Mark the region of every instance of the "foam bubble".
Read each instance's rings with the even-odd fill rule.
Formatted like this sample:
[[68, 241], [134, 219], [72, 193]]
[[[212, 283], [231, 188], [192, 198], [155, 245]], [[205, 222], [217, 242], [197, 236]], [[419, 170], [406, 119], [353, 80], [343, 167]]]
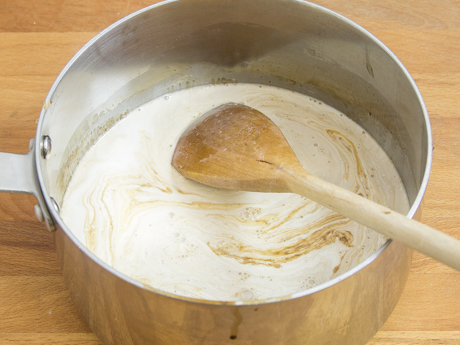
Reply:
[[244, 290], [239, 291], [237, 297], [238, 295], [238, 299], [242, 301], [251, 301], [255, 299], [255, 295], [254, 294], [251, 290], [246, 289], [242, 289]]

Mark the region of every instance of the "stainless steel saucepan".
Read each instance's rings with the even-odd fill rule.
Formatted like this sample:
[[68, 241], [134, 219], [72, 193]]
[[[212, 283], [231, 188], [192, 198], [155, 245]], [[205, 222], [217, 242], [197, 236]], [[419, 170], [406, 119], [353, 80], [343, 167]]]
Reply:
[[115, 23], [86, 44], [67, 65], [56, 80], [46, 99], [39, 120], [35, 139], [28, 155], [0, 153], [0, 190], [34, 194], [38, 200], [36, 214], [54, 234], [56, 247], [65, 281], [76, 306], [93, 331], [107, 344], [342, 344], [363, 344], [374, 335], [390, 315], [404, 288], [412, 258], [412, 250], [390, 240], [369, 258], [351, 270], [324, 284], [286, 297], [256, 302], [223, 303], [189, 299], [149, 288], [111, 268], [96, 257], [72, 234], [59, 216], [59, 206], [74, 169], [85, 152], [107, 131], [133, 109], [162, 94], [199, 85], [235, 82], [258, 83], [282, 87], [313, 96], [345, 113], [374, 137], [392, 159], [403, 180], [411, 204], [410, 217], [420, 218], [420, 206], [430, 173], [432, 144], [429, 120], [422, 98], [412, 78], [396, 57], [378, 40], [358, 25], [335, 13], [313, 4], [297, 0], [171, 0], [143, 9]]

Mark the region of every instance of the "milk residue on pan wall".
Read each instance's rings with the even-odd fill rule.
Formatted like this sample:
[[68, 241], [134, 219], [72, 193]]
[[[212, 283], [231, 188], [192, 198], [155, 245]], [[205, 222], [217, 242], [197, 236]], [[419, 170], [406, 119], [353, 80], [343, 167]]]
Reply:
[[83, 158], [71, 180], [63, 202], [61, 216], [72, 232], [95, 254], [110, 265], [127, 275], [157, 289], [189, 297], [226, 301], [264, 299], [289, 295], [322, 283], [348, 270], [369, 256], [385, 242], [385, 238], [303, 197], [292, 194], [268, 194], [220, 190], [202, 185], [184, 178], [171, 167], [170, 162], [177, 141], [185, 128], [199, 116], [214, 107], [227, 102], [238, 102], [254, 107], [267, 115], [280, 127], [304, 166], [313, 174], [403, 213], [410, 209], [401, 180], [390, 160], [379, 146], [364, 130], [342, 114], [319, 101], [297, 93], [274, 87], [244, 84], [230, 84], [199, 87], [176, 92], [151, 101], [135, 110], [106, 134]]

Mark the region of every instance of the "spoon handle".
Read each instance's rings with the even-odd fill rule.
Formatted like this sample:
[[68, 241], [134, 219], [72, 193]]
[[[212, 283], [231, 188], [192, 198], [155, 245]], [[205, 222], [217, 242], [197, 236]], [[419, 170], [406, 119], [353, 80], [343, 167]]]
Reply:
[[381, 205], [347, 190], [325, 181], [313, 175], [302, 169], [296, 169], [294, 173], [287, 172], [285, 177], [287, 185], [293, 193], [300, 194], [342, 215], [382, 234], [389, 238], [396, 240], [453, 268], [460, 271], [460, 241], [448, 235]]

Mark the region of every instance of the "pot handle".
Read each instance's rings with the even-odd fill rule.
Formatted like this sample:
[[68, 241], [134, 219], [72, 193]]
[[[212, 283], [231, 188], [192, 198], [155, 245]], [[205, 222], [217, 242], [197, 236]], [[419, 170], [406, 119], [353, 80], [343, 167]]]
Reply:
[[35, 196], [39, 204], [35, 206], [35, 214], [40, 221], [44, 221], [48, 230], [53, 231], [55, 230], [55, 225], [44, 200], [38, 179], [35, 162], [34, 151], [34, 140], [32, 139], [29, 144], [29, 152], [26, 154], [16, 154], [0, 152], [0, 192], [21, 193], [30, 194]]

